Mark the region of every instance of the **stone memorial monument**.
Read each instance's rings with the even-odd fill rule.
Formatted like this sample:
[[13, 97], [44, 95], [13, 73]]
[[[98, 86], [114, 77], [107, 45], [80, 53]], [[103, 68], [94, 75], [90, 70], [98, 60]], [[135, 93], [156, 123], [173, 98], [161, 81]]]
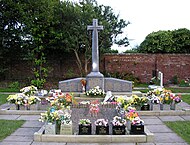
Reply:
[[113, 78], [105, 78], [99, 71], [99, 58], [98, 39], [98, 32], [101, 30], [103, 30], [103, 26], [99, 26], [98, 24], [98, 20], [97, 19], [93, 19], [93, 25], [91, 26], [87, 26], [87, 30], [91, 30], [93, 31], [92, 36], [92, 71], [85, 77], [87, 78], [78, 78], [62, 81], [59, 82], [59, 88], [64, 92], [83, 92], [81, 82], [82, 79], [86, 80], [86, 91], [97, 86], [98, 86], [103, 90], [106, 92], [108, 91], [117, 92], [132, 92], [132, 83], [133, 82], [124, 80]]

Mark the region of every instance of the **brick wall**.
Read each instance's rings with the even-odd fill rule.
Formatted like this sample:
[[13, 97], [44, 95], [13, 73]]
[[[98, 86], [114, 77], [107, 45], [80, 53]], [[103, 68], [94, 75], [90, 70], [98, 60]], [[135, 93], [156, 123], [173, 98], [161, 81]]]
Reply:
[[107, 54], [105, 55], [104, 56], [104, 68], [106, 72], [122, 72], [131, 73], [135, 76], [139, 78], [142, 82], [146, 82], [148, 83], [152, 77], [154, 72], [158, 72], [159, 71], [163, 72], [164, 76], [164, 84], [169, 83], [172, 78], [176, 75], [180, 79], [190, 78], [190, 54], [116, 54], [118, 55], [112, 54]]
[[[163, 72], [164, 76], [164, 84], [168, 83], [173, 77], [173, 76], [177, 75], [179, 79], [190, 78], [190, 54], [105, 54], [102, 58], [100, 62], [100, 71], [103, 72], [111, 73], [115, 72], [132, 73], [134, 76], [139, 78], [141, 82], [149, 82], [152, 77], [154, 72], [158, 72], [159, 71]], [[64, 78], [74, 77], [78, 77], [80, 76], [76, 62], [75, 56], [64, 56], [60, 58], [48, 60], [48, 65], [51, 71], [50, 70], [49, 78], [57, 82], [60, 80], [64, 80]], [[9, 67], [9, 71], [6, 75], [6, 80], [26, 80], [32, 77], [31, 68], [32, 65], [27, 61], [19, 61], [17, 60], [12, 62]], [[89, 72], [91, 69], [91, 65], [89, 65]]]

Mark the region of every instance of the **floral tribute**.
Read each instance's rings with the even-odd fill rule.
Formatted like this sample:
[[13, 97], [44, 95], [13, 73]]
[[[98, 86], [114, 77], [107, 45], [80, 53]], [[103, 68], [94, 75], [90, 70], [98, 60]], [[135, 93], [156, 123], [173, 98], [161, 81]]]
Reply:
[[101, 96], [101, 97], [105, 96], [105, 92], [98, 86], [95, 87], [86, 92], [86, 95], [89, 96]]
[[97, 119], [94, 124], [97, 126], [108, 126], [108, 119]]
[[79, 125], [87, 126], [91, 125], [91, 121], [88, 119], [80, 119], [79, 121]]
[[174, 101], [175, 103], [179, 103], [183, 100], [181, 100], [181, 96], [179, 95], [175, 95], [174, 92], [173, 94], [171, 90], [168, 90], [164, 88], [158, 88], [160, 89], [155, 89], [151, 91], [147, 92], [147, 94], [145, 96], [150, 99], [152, 103], [161, 104], [170, 104]]
[[112, 121], [113, 126], [125, 126], [126, 124], [126, 120], [121, 118], [122, 117], [116, 116], [115, 116]]
[[61, 90], [51, 90], [49, 94], [51, 95], [46, 99], [50, 102], [50, 105], [55, 107], [59, 110], [60, 109], [67, 108], [71, 106], [73, 99], [73, 98], [72, 94], [68, 93], [64, 94], [65, 93], [61, 92]]
[[56, 120], [57, 122], [60, 118], [60, 111], [55, 109], [56, 108], [52, 107], [48, 109], [49, 110], [44, 113], [41, 113], [41, 115], [39, 121], [43, 122], [47, 121], [45, 122], [51, 123], [55, 123]]
[[29, 87], [25, 87], [20, 90], [21, 92], [22, 93], [18, 93], [11, 95], [8, 96], [7, 101], [10, 103], [18, 105], [29, 106], [33, 104], [37, 104], [36, 103], [41, 101], [41, 99], [39, 97], [35, 96], [36, 92], [37, 92], [37, 88], [34, 86], [27, 86]]
[[80, 80], [82, 87], [82, 91], [85, 92], [86, 88], [86, 80], [85, 79], [81, 79], [81, 82]]
[[92, 116], [97, 116], [100, 110], [99, 106], [99, 102], [97, 101], [92, 101], [89, 107], [89, 112], [91, 115]]

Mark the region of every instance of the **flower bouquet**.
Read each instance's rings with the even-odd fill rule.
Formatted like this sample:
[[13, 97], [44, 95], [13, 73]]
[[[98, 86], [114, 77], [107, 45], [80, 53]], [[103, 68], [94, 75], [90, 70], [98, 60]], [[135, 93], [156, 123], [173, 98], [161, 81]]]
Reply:
[[176, 104], [180, 103], [181, 101], [182, 103], [181, 95], [170, 94], [170, 95], [172, 101], [170, 105], [170, 109], [173, 110], [177, 109], [176, 108]]
[[109, 129], [108, 120], [106, 119], [97, 119], [95, 122], [96, 130], [96, 134], [99, 135], [108, 135], [109, 133]]
[[125, 131], [126, 124], [126, 120], [121, 118], [122, 117], [116, 116], [115, 116], [112, 121], [112, 134], [115, 135], [125, 135], [126, 129]]
[[56, 134], [56, 120], [57, 122], [60, 118], [59, 111], [52, 107], [53, 108], [47, 109], [49, 110], [44, 113], [41, 113], [41, 115], [39, 121], [44, 122], [46, 122], [45, 129], [45, 134]]
[[86, 95], [89, 96], [101, 96], [101, 97], [105, 96], [105, 92], [98, 86], [95, 87], [86, 92]]
[[72, 135], [73, 134], [72, 125], [71, 114], [71, 110], [63, 110], [65, 111], [60, 110], [60, 120], [61, 124], [60, 129], [60, 134], [65, 135]]
[[79, 122], [79, 135], [91, 135], [92, 129], [91, 121], [88, 119], [80, 119]]

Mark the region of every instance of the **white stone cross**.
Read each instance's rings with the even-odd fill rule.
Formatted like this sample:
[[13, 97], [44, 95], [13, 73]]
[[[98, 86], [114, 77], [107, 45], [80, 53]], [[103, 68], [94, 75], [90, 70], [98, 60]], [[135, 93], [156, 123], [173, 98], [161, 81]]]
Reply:
[[93, 25], [91, 26], [87, 26], [87, 30], [93, 30], [92, 39], [92, 72], [99, 72], [99, 57], [98, 42], [98, 30], [103, 30], [103, 26], [98, 26], [98, 21], [97, 19], [93, 19]]

